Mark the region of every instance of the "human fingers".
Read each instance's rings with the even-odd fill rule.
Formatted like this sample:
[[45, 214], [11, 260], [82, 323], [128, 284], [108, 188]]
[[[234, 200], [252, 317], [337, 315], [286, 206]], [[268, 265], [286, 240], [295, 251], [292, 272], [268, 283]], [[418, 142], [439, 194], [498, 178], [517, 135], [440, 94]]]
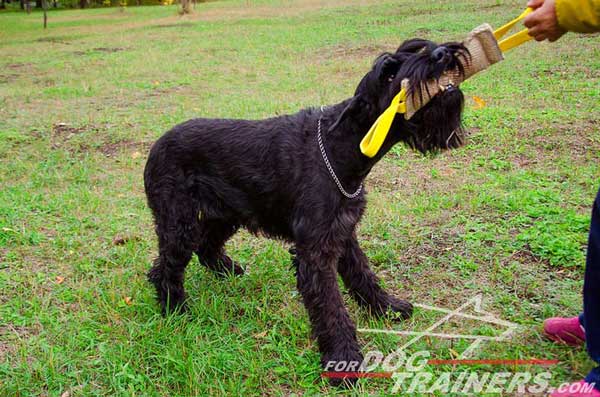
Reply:
[[529, 0], [527, 3], [527, 7], [530, 7], [535, 9], [538, 8], [543, 5], [544, 1], [545, 0]]

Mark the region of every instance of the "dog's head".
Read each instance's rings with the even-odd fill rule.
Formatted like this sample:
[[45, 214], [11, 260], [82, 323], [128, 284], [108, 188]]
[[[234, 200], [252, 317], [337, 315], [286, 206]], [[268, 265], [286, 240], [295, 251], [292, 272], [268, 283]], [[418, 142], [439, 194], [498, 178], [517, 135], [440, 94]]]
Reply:
[[[413, 39], [403, 43], [395, 53], [384, 53], [377, 58], [371, 70], [363, 77], [356, 90], [355, 95], [347, 109], [351, 110], [360, 107], [364, 116], [371, 118], [376, 117], [384, 111], [401, 89], [402, 81], [407, 78], [410, 83], [407, 94], [421, 96], [421, 83], [432, 79], [437, 80], [447, 71], [463, 73], [464, 67], [471, 57], [465, 47], [458, 43], [437, 44], [428, 40]], [[447, 86], [407, 121], [400, 113], [395, 119], [387, 138], [395, 142], [402, 141], [423, 153], [459, 147], [464, 143], [464, 131], [460, 124], [464, 98], [458, 86]]]

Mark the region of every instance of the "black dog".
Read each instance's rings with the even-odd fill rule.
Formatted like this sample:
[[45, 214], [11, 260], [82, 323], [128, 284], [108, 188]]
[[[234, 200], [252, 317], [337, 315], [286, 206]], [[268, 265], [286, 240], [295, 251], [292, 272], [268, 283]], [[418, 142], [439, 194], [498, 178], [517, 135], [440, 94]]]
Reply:
[[402, 44], [397, 52], [381, 54], [359, 84], [353, 97], [322, 109], [308, 108], [296, 114], [263, 120], [193, 119], [175, 127], [159, 139], [151, 149], [144, 175], [147, 198], [155, 220], [160, 253], [147, 277], [155, 286], [164, 312], [184, 308], [184, 271], [193, 253], [197, 254], [201, 263], [217, 274], [242, 274], [243, 270], [226, 255], [223, 244], [240, 228], [292, 242], [298, 288], [309, 315], [325, 365], [331, 361], [361, 361], [362, 357], [356, 336], [356, 329], [344, 305], [337, 282], [338, 272], [354, 299], [377, 316], [393, 311], [405, 318], [412, 314], [411, 304], [390, 295], [380, 287], [356, 238], [355, 229], [364, 211], [366, 201], [362, 183], [376, 162], [397, 142], [402, 142], [423, 153], [458, 147], [463, 143], [464, 134], [461, 125], [463, 94], [454, 86], [437, 95], [408, 121], [398, 114], [387, 137], [376, 157], [368, 158], [359, 151], [359, 143], [370, 127], [399, 91], [403, 79], [410, 78], [412, 93], [419, 94], [420, 81], [438, 78], [446, 70], [462, 70], [469, 58], [466, 49], [459, 43], [438, 44], [423, 40], [411, 40]]

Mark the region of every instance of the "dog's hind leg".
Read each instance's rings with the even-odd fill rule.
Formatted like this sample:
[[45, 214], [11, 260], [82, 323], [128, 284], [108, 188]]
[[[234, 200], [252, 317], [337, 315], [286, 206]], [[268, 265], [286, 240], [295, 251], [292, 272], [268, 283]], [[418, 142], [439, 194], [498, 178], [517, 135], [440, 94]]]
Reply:
[[185, 269], [192, 255], [198, 230], [198, 213], [197, 208], [188, 197], [176, 193], [158, 206], [153, 206], [156, 223], [156, 232], [158, 236], [159, 248], [159, 254], [148, 274], [148, 280], [155, 285], [158, 299], [164, 314], [173, 311], [185, 311], [184, 275]]
[[200, 219], [196, 253], [200, 262], [216, 274], [224, 276], [229, 274], [238, 275], [244, 274], [244, 270], [234, 262], [226, 254], [224, 247], [225, 242], [237, 231], [239, 226], [222, 220], [206, 219]]
[[338, 265], [338, 271], [350, 293], [357, 303], [361, 306], [370, 309], [373, 314], [382, 315], [390, 311], [398, 314], [403, 318], [411, 317], [413, 306], [407, 301], [399, 299], [389, 294], [379, 286], [377, 277], [369, 266], [367, 257], [361, 249], [354, 234], [346, 241], [345, 248]]

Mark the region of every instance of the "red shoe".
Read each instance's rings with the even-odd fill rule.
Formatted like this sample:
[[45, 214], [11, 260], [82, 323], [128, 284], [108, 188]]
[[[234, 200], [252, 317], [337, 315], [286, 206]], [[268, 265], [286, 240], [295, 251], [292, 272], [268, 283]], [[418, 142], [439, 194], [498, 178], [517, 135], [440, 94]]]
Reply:
[[594, 387], [594, 384], [589, 384], [582, 380], [582, 381], [570, 384], [565, 385], [558, 387], [556, 391], [550, 394], [550, 397], [600, 397], [600, 391]]
[[574, 317], [570, 318], [552, 318], [545, 320], [543, 328], [545, 335], [551, 340], [560, 343], [564, 343], [571, 346], [579, 346], [585, 343], [585, 332], [579, 321], [579, 317]]

